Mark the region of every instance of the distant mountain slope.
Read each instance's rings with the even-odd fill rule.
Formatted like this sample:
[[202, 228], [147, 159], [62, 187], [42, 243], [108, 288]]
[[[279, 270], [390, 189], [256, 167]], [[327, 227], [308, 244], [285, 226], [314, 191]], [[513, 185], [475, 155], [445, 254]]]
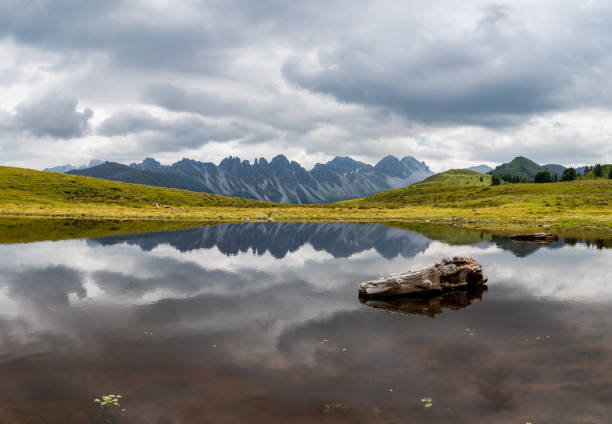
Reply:
[[558, 164], [548, 164], [543, 167], [550, 171], [550, 173], [554, 175], [555, 174], [559, 177], [561, 177], [566, 167], [563, 166]]
[[566, 168], [561, 165], [551, 164], [542, 166], [531, 160], [521, 156], [519, 156], [514, 158], [511, 162], [502, 164], [490, 172], [492, 174], [504, 174], [506, 173], [519, 176], [524, 178], [533, 179], [538, 172], [544, 171], [548, 171], [559, 176], [560, 176]]
[[99, 165], [103, 163], [103, 161], [97, 159], [93, 159], [87, 165], [75, 166], [69, 164], [57, 166], [49, 168], [46, 168], [42, 171], [50, 172], [54, 172], [65, 173], [75, 169], [85, 169], [93, 167]]
[[[148, 171], [133, 168], [129, 166], [112, 162], [105, 162], [100, 165], [94, 167], [81, 170], [70, 170], [67, 174], [86, 176], [116, 181], [143, 184], [154, 186], [169, 187], [173, 184], [172, 180], [163, 175]], [[185, 188], [183, 187], [174, 187], [177, 188]]]
[[184, 159], [166, 167], [150, 157], [139, 163], [134, 163], [129, 166], [112, 163], [108, 163], [88, 169], [70, 171], [71, 174], [82, 175], [118, 181], [133, 182], [152, 185], [178, 188], [237, 197], [287, 203], [303, 204], [308, 203], [323, 203], [360, 197], [395, 188], [404, 187], [420, 181], [433, 174], [424, 162], [420, 162], [411, 156], [400, 159], [388, 155], [374, 166], [345, 157], [337, 157], [325, 164], [317, 163], [310, 172], [294, 161], [289, 161], [284, 155], [278, 155], [269, 162], [264, 158], [257, 159], [252, 163], [233, 156], [226, 158], [218, 165], [188, 159]]
[[476, 166], [473, 166], [465, 169], [485, 174], [493, 170], [494, 169], [489, 166], [484, 164]]

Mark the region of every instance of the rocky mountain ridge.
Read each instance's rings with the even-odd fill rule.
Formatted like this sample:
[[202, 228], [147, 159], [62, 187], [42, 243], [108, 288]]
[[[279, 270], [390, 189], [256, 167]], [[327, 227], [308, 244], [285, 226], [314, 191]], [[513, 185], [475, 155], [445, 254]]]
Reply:
[[278, 155], [268, 162], [265, 158], [256, 159], [252, 162], [231, 156], [224, 159], [218, 165], [208, 162], [202, 162], [190, 159], [183, 159], [171, 165], [163, 165], [151, 157], [139, 162], [126, 165], [109, 162], [87, 169], [70, 171], [69, 173], [120, 181], [178, 188], [245, 198], [297, 204], [332, 202], [365, 196], [382, 191], [406, 186], [420, 181], [433, 174], [426, 164], [410, 156], [399, 159], [390, 155], [385, 157], [374, 166], [348, 157], [337, 157], [326, 163], [318, 163], [309, 171], [294, 161], [289, 161], [284, 155]]

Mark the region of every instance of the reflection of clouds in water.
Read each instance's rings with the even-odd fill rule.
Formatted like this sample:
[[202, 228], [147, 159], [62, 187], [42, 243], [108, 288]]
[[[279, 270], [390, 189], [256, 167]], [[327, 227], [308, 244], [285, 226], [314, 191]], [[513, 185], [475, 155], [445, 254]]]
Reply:
[[69, 306], [69, 295], [74, 294], [80, 299], [86, 297], [86, 292], [82, 284], [82, 276], [79, 271], [64, 265], [50, 265], [43, 268], [27, 268], [20, 270], [4, 270], [0, 279], [0, 283], [8, 289], [8, 296], [26, 302], [43, 309], [57, 309]]
[[606, 271], [608, 264], [612, 262], [612, 250], [598, 250], [581, 245], [552, 249], [541, 249], [526, 257], [518, 257], [508, 251], [502, 250], [492, 245], [468, 246], [450, 246], [440, 242], [433, 242], [427, 250], [415, 257], [411, 266], [418, 267], [426, 266], [437, 261], [442, 257], [459, 256], [471, 256], [481, 263], [489, 279], [488, 285], [501, 285], [519, 288], [521, 293], [526, 292], [535, 297], [544, 297], [561, 301], [579, 300], [585, 302], [599, 302], [612, 300], [612, 283]]
[[[360, 413], [361, 421], [354, 416], [351, 422], [367, 422], [368, 412], [376, 405], [387, 405], [389, 411], [423, 422], [448, 422], [447, 407], [457, 423], [480, 421], [509, 423], [544, 411], [574, 415], [554, 405], [571, 405], [571, 399], [592, 410], [594, 421], [605, 415], [604, 400], [612, 396], [603, 384], [611, 375], [603, 369], [612, 348], [601, 337], [610, 332], [609, 311], [599, 301], [612, 298], [612, 290], [601, 271], [606, 269], [612, 252], [590, 250], [582, 246], [540, 250], [523, 258], [492, 243], [454, 247], [434, 240], [411, 256], [382, 257], [377, 249], [363, 245], [348, 257], [337, 257], [308, 243], [278, 260], [271, 253], [226, 255], [216, 247], [181, 252], [168, 244], [158, 243], [146, 252], [136, 244], [102, 245], [80, 241], [0, 246], [0, 365], [32, 353], [61, 353], [80, 360], [92, 352], [98, 357], [122, 357], [121, 364], [110, 365], [107, 372], [136, 383], [133, 373], [150, 376], [137, 390], [145, 392], [157, 382], [161, 398], [183, 405], [191, 391], [198, 394], [220, 386], [265, 388], [256, 399], [276, 404], [345, 402]], [[383, 312], [360, 304], [356, 292], [358, 282], [382, 274], [418, 268], [452, 255], [471, 255], [482, 263], [491, 283], [484, 299], [456, 312], [446, 309], [434, 318]], [[433, 397], [436, 410], [425, 413], [418, 400], [425, 395]], [[95, 366], [77, 370], [91, 376], [75, 380], [89, 382], [101, 377]], [[213, 399], [209, 407], [227, 410], [227, 392]], [[168, 379], [186, 392], [165, 389]], [[207, 367], [224, 372], [198, 375]], [[155, 398], [145, 408], [161, 408]]]

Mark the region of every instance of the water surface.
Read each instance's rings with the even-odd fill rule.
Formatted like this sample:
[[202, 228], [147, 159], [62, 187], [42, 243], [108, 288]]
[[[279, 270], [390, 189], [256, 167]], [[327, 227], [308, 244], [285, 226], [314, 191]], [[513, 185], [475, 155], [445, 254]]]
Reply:
[[[611, 423], [612, 416], [612, 281], [608, 272], [612, 251], [576, 241], [544, 245], [514, 242], [480, 232], [423, 234], [379, 225], [247, 223], [96, 239], [0, 245], [0, 423], [96, 423], [101, 419], [94, 398], [111, 393], [123, 395], [118, 423], [284, 423], [288, 422], [415, 423]], [[356, 287], [360, 281], [431, 264], [445, 256], [470, 255], [481, 263], [489, 278], [488, 291], [367, 305], [358, 301]]]

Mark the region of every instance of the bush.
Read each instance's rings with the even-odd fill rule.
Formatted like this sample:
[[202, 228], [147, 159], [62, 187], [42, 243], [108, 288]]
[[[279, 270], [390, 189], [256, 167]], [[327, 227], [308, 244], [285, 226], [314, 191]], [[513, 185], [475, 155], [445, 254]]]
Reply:
[[540, 171], [535, 175], [534, 182], [537, 183], [549, 183], [553, 181], [552, 177], [549, 171]]

